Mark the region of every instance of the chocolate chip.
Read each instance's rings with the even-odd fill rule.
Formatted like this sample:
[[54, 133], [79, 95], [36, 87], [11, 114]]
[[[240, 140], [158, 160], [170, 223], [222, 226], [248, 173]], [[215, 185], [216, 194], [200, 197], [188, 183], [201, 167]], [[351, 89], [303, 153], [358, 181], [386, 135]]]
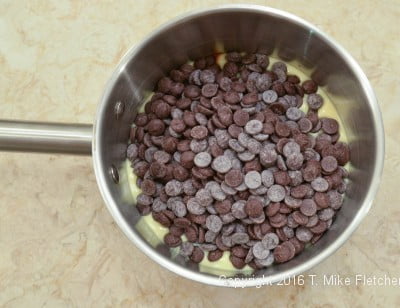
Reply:
[[163, 226], [166, 227], [170, 227], [171, 223], [170, 219], [163, 213], [166, 211], [158, 212], [154, 212], [153, 210], [152, 215], [152, 217]]
[[191, 151], [186, 151], [181, 154], [180, 161], [181, 165], [185, 168], [190, 169], [193, 167], [194, 163], [195, 153], [194, 153]]
[[169, 201], [172, 200], [173, 200], [171, 205], [171, 209], [177, 218], [178, 217], [182, 217], [186, 216], [187, 212], [187, 209], [184, 203], [180, 200], [170, 198]]
[[155, 194], [156, 190], [156, 186], [154, 181], [147, 179], [142, 182], [141, 187], [143, 194], [151, 196]]
[[301, 118], [298, 122], [299, 128], [302, 133], [309, 133], [312, 129], [312, 122], [307, 118]]
[[180, 228], [186, 228], [190, 226], [191, 222], [186, 218], [176, 218], [172, 221], [175, 223], [173, 224]]
[[223, 251], [222, 251], [218, 249], [217, 249], [213, 251], [210, 251], [207, 257], [210, 262], [214, 262], [219, 260], [223, 255]]
[[245, 211], [248, 216], [254, 218], [258, 217], [263, 214], [263, 205], [261, 201], [257, 199], [251, 199], [247, 201], [245, 205]]
[[202, 139], [206, 138], [208, 134], [208, 130], [207, 127], [200, 125], [196, 126], [191, 129], [191, 137], [195, 139]]
[[195, 117], [195, 113], [190, 111], [188, 111], [186, 110], [183, 115], [183, 120], [187, 127], [193, 127], [197, 125], [197, 122]]
[[249, 152], [252, 154], [259, 154], [262, 148], [262, 144], [258, 141], [254, 139], [250, 138], [247, 143], [247, 147]]
[[350, 150], [348, 145], [342, 142], [337, 142], [334, 146], [334, 156], [337, 160], [337, 161], [340, 166], [344, 166], [350, 159]]
[[213, 199], [210, 192], [208, 190], [204, 189], [199, 189], [196, 194], [196, 198], [199, 203], [201, 206], [206, 207], [210, 205], [213, 201]]
[[[273, 254], [274, 254], [274, 258], [277, 263], [281, 263], [286, 262], [291, 259], [292, 252], [289, 246], [281, 244], [275, 248]], [[292, 245], [293, 246], [293, 250], [294, 250], [294, 246]]]
[[327, 193], [329, 199], [330, 205], [330, 207], [334, 209], [334, 210], [338, 210], [342, 205], [343, 201], [343, 197], [338, 191], [332, 190]]
[[241, 145], [246, 148], [247, 148], [249, 140], [251, 139], [251, 137], [245, 133], [240, 133], [238, 137], [238, 140], [240, 144]]
[[260, 133], [263, 129], [263, 125], [261, 121], [257, 120], [252, 120], [248, 121], [244, 128], [246, 133], [253, 135]]
[[206, 69], [207, 70], [202, 70], [199, 77], [202, 83], [205, 84], [210, 83], [214, 83], [215, 81], [215, 77], [214, 73], [210, 70]]
[[198, 152], [194, 158], [194, 161], [195, 165], [202, 168], [206, 167], [210, 164], [212, 159], [210, 154], [206, 152], [200, 152], [199, 154]]
[[228, 186], [232, 187], [236, 187], [243, 183], [243, 175], [240, 170], [230, 170], [225, 176], [225, 182]]
[[232, 168], [232, 164], [230, 159], [223, 155], [215, 158], [212, 163], [212, 168], [218, 172], [221, 173], [226, 173]]
[[292, 217], [295, 222], [300, 225], [306, 225], [308, 222], [308, 217], [303, 214], [299, 211], [295, 211], [292, 213]]
[[[254, 264], [256, 267], [257, 268], [261, 268], [271, 266], [274, 262], [275, 261], [274, 256], [271, 252], [266, 259], [256, 259], [254, 260]], [[250, 262], [249, 264], [251, 267], [252, 262]]]
[[[161, 101], [157, 104], [154, 111], [155, 115], [160, 119], [164, 119], [169, 117], [171, 112], [171, 106], [165, 102]], [[154, 107], [154, 102], [153, 105]]]
[[302, 213], [307, 216], [312, 216], [316, 213], [317, 209], [317, 206], [313, 199], [304, 199], [301, 204], [300, 209], [301, 213]]
[[206, 220], [206, 227], [210, 230], [216, 233], [218, 233], [221, 229], [223, 224], [221, 220], [218, 216], [214, 215], [209, 215]]
[[265, 134], [270, 135], [274, 134], [275, 130], [274, 125], [272, 122], [267, 122], [263, 124], [263, 129], [262, 133]]
[[185, 228], [185, 235], [188, 241], [190, 242], [194, 242], [198, 241], [198, 230], [197, 226], [193, 225], [192, 225]]
[[247, 254], [248, 256], [249, 249], [247, 249], [241, 246], [237, 245], [233, 247], [232, 246], [231, 252], [233, 255], [239, 258], [246, 258]]
[[284, 83], [286, 81], [287, 77], [287, 70], [286, 70], [279, 68], [275, 68], [274, 70], [273, 68], [273, 72], [276, 74], [277, 78], [277, 81], [281, 83]]
[[241, 96], [236, 91], [230, 90], [229, 89], [223, 96], [224, 101], [229, 104], [236, 104], [240, 102], [241, 100]]
[[215, 204], [215, 209], [217, 213], [222, 214], [226, 214], [230, 212], [232, 204], [230, 200], [226, 199], [222, 201], [217, 201]]
[[234, 217], [234, 218], [241, 219], [242, 219], [248, 216], [247, 215], [244, 208], [245, 208], [245, 203], [247, 203], [243, 200], [239, 200], [234, 203], [233, 204], [231, 208], [231, 212]]
[[327, 221], [333, 218], [335, 211], [331, 208], [326, 208], [321, 210], [320, 210], [318, 214], [318, 218], [323, 221]]
[[230, 62], [240, 62], [241, 60], [241, 54], [238, 52], [230, 52], [226, 54], [226, 60]]
[[140, 215], [144, 216], [149, 214], [151, 211], [151, 207], [149, 205], [138, 203], [137, 206], [136, 205], [138, 211]]
[[208, 143], [206, 139], [200, 140], [192, 139], [190, 143], [190, 148], [194, 153], [198, 153], [206, 150], [208, 145]]
[[[182, 140], [178, 142], [177, 142], [176, 147], [177, 150], [181, 152], [189, 151], [190, 149], [190, 140], [184, 139], [186, 140]], [[170, 137], [176, 140], [177, 141], [177, 139], [172, 137]], [[172, 152], [170, 151], [169, 151], [165, 150], [170, 153]]]
[[318, 224], [319, 219], [317, 214], [312, 215], [314, 216], [309, 217], [307, 224], [304, 226], [309, 228], [313, 227]]
[[275, 130], [276, 134], [280, 137], [289, 137], [291, 133], [290, 129], [286, 123], [282, 122], [277, 122], [275, 125]]
[[235, 111], [233, 115], [233, 120], [235, 124], [242, 127], [246, 125], [249, 120], [249, 114], [241, 109]]
[[326, 221], [320, 220], [319, 220], [317, 224], [314, 226], [310, 228], [310, 231], [315, 234], [320, 234], [324, 232], [328, 229], [328, 225]]
[[260, 93], [269, 89], [272, 83], [272, 81], [271, 77], [267, 74], [261, 74], [255, 79], [255, 84], [256, 88]]
[[287, 167], [291, 170], [298, 170], [301, 168], [304, 161], [304, 156], [300, 153], [296, 153], [298, 154], [294, 154], [287, 157], [286, 162]]
[[329, 174], [333, 173], [337, 168], [338, 167], [338, 163], [335, 157], [331, 156], [325, 156], [321, 161], [321, 166], [322, 170]]
[[243, 151], [245, 152], [242, 152], [238, 154], [238, 158], [242, 161], [247, 162], [253, 160], [255, 156], [256, 155], [248, 151]]
[[137, 115], [134, 123], [138, 126], [142, 126], [141, 127], [145, 126], [148, 122], [148, 118], [146, 114], [145, 114], [142, 113]]
[[150, 135], [157, 136], [161, 135], [163, 134], [165, 130], [165, 126], [164, 122], [158, 119], [152, 119], [147, 125], [147, 129]]
[[169, 246], [170, 247], [177, 247], [181, 245], [181, 238], [173, 235], [170, 233], [169, 233], [164, 236], [164, 240], [165, 244]]
[[153, 156], [155, 161], [156, 161], [162, 164], [165, 164], [169, 162], [171, 158], [171, 155], [164, 151], [156, 151]]
[[278, 156], [275, 150], [276, 149], [264, 148], [260, 151], [259, 155], [261, 164], [265, 167], [269, 167], [273, 165], [276, 161]]
[[263, 170], [261, 174], [261, 178], [262, 182], [265, 187], [271, 187], [274, 183], [274, 178], [273, 173], [269, 170]]
[[137, 199], [137, 203], [143, 205], [151, 205], [153, 201], [153, 198], [148, 195], [142, 193], [138, 195]]
[[183, 257], [188, 257], [193, 253], [194, 247], [193, 243], [187, 242], [183, 242], [180, 247], [180, 255], [185, 256]]
[[252, 248], [252, 252], [255, 258], [259, 259], [263, 259], [267, 258], [270, 252], [269, 249], [266, 248], [264, 244], [260, 241], [261, 242], [257, 242]]
[[269, 199], [273, 202], [279, 202], [281, 201], [285, 198], [286, 192], [284, 187], [280, 185], [274, 184], [268, 189], [268, 193], [267, 194]]
[[149, 148], [145, 150], [145, 160], [150, 163], [154, 160], [154, 155], [156, 151], [157, 153], [157, 148], [155, 147], [149, 147]]
[[240, 145], [239, 141], [235, 139], [230, 139], [228, 143], [230, 148], [233, 150], [237, 152], [241, 152], [245, 151], [245, 148], [244, 147]]
[[233, 255], [229, 255], [231, 256], [229, 258], [232, 264], [235, 268], [241, 269], [246, 265], [243, 259], [237, 257]]
[[274, 216], [278, 213], [281, 206], [282, 205], [278, 202], [273, 202], [269, 204], [265, 211], [265, 214], [270, 217]]
[[249, 241], [249, 237], [247, 233], [243, 232], [237, 232], [233, 234], [232, 233], [231, 240], [232, 238], [232, 243], [240, 244], [244, 244], [248, 242]]
[[311, 182], [311, 185], [314, 190], [318, 192], [324, 192], [328, 190], [329, 186], [329, 185], [325, 178], [319, 177], [315, 179]]
[[282, 153], [287, 157], [288, 157], [292, 155], [296, 155], [300, 153], [300, 147], [297, 143], [293, 141], [289, 141], [283, 146]]
[[254, 189], [258, 188], [261, 184], [261, 176], [259, 172], [255, 171], [249, 171], [245, 176], [244, 181], [246, 185], [249, 189]]
[[314, 200], [320, 209], [321, 208], [326, 208], [330, 205], [330, 201], [328, 195], [326, 193], [316, 192], [314, 195]]
[[166, 209], [167, 209], [167, 204], [164, 202], [159, 199], [161, 198], [156, 198], [153, 200], [152, 209], [152, 210], [156, 212], [160, 212]]
[[278, 246], [279, 242], [279, 240], [278, 236], [274, 233], [270, 233], [272, 232], [265, 234], [262, 239], [262, 245], [266, 248], [264, 249], [270, 250], [274, 249]]
[[200, 215], [204, 213], [205, 213], [206, 209], [201, 205], [200, 205], [199, 201], [195, 198], [190, 198], [187, 203], [187, 210], [191, 213], [196, 215]]
[[217, 235], [218, 234], [210, 230], [209, 230], [205, 232], [204, 238], [205, 242], [211, 243], [215, 241]]
[[226, 130], [220, 129], [216, 129], [214, 133], [215, 137], [216, 137], [217, 143], [220, 147], [226, 149], [228, 145], [229, 139], [231, 139], [229, 134]]
[[226, 178], [224, 182], [223, 180], [221, 183], [221, 189], [225, 194], [230, 195], [232, 196], [236, 194], [237, 190], [227, 185], [226, 180]]
[[173, 131], [177, 133], [181, 133], [186, 129], [186, 125], [183, 119], [173, 119], [170, 124], [170, 127]]
[[196, 263], [200, 263], [202, 261], [204, 257], [204, 253], [202, 249], [198, 247], [194, 247], [192, 254], [190, 257], [191, 260]]
[[313, 235], [313, 234], [308, 228], [300, 226], [296, 230], [296, 237], [299, 241], [304, 242], [309, 242], [311, 239]]
[[218, 90], [218, 85], [216, 84], [206, 84], [202, 87], [201, 92], [201, 94], [205, 97], [210, 98], [216, 95]]
[[280, 185], [285, 186], [289, 185], [291, 180], [287, 172], [285, 171], [277, 171], [273, 173], [274, 177], [274, 179], [275, 183]]
[[289, 107], [286, 111], [286, 116], [289, 120], [296, 121], [297, 121], [304, 116], [304, 114], [301, 110], [296, 107]]
[[323, 103], [323, 99], [319, 94], [313, 93], [308, 95], [307, 102], [309, 106], [309, 108], [313, 110], [317, 110], [322, 107]]
[[130, 144], [127, 148], [127, 158], [132, 161], [136, 159], [138, 155], [138, 147], [137, 145], [133, 143], [134, 144]]
[[168, 196], [177, 196], [181, 194], [183, 190], [182, 185], [182, 183], [176, 180], [172, 180], [165, 184], [165, 192], [166, 192]]
[[313, 80], [307, 80], [303, 82], [302, 87], [305, 93], [308, 94], [314, 93], [317, 92], [318, 86]]
[[338, 131], [339, 126], [337, 121], [335, 119], [331, 118], [321, 118], [322, 126], [322, 130], [326, 133], [332, 135], [337, 133]]
[[217, 116], [218, 114], [219, 119], [224, 126], [228, 126], [232, 124], [233, 122], [233, 117], [232, 110], [227, 106], [220, 106], [217, 110]]

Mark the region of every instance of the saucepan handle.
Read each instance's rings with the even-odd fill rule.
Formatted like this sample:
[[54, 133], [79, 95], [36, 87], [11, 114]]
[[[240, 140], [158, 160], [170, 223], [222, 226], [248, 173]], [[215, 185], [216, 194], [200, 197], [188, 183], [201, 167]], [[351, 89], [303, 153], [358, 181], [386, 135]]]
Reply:
[[66, 124], [54, 123], [34, 122], [18, 121], [0, 120], [0, 151], [29, 152], [54, 153], [82, 155], [91, 155], [92, 151], [93, 127], [91, 124]]

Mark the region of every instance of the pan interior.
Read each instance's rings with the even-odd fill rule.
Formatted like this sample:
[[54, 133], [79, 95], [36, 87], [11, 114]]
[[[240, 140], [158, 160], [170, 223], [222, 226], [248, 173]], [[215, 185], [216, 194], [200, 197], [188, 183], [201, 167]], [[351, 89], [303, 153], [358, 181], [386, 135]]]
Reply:
[[[111, 213], [127, 236], [147, 254], [165, 267], [189, 278], [217, 285], [231, 285], [232, 281], [222, 282], [216, 274], [200, 273], [198, 267], [178, 256], [171, 255], [171, 251], [164, 244], [154, 245], [149, 238], [144, 238], [137, 228], [141, 217], [138, 213], [131, 199], [127, 198], [126, 174], [120, 173], [120, 184], [115, 184], [109, 175], [109, 166], [115, 166], [118, 170], [123, 170], [129, 130], [137, 111], [154, 88], [158, 79], [173, 69], [190, 60], [212, 54], [216, 51], [236, 51], [265, 53], [293, 65], [319, 82], [323, 90], [334, 105], [346, 132], [348, 142], [351, 148], [350, 176], [345, 201], [331, 228], [316, 245], [310, 247], [298, 256], [286, 263], [255, 272], [254, 277], [262, 277], [263, 281], [276, 281], [305, 270], [319, 262], [339, 247], [355, 228], [370, 206], [380, 174], [383, 154], [383, 135], [379, 112], [368, 82], [357, 65], [342, 49], [330, 41], [314, 27], [291, 15], [270, 9], [257, 7], [242, 7], [238, 6], [199, 12], [171, 23], [156, 32], [140, 45], [128, 52], [113, 75], [104, 94], [98, 110], [96, 126], [96, 140], [94, 146], [94, 160], [96, 173], [101, 191]], [[116, 117], [114, 111], [116, 102], [123, 102], [125, 109], [121, 117]], [[257, 279], [245, 285], [257, 285]], [[220, 273], [230, 277], [231, 272]]]

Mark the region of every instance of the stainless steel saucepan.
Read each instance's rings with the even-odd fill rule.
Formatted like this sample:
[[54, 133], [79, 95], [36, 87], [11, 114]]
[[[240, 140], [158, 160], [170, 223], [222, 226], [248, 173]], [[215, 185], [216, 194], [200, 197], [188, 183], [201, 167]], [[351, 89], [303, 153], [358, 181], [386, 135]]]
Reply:
[[286, 61], [297, 60], [318, 81], [335, 105], [345, 129], [351, 149], [351, 167], [350, 180], [344, 204], [331, 228], [315, 246], [310, 247], [290, 262], [255, 272], [255, 279], [242, 281], [241, 286], [253, 286], [272, 283], [308, 270], [329, 256], [349, 238], [370, 208], [379, 184], [384, 158], [384, 133], [380, 111], [371, 86], [358, 64], [342, 47], [313, 25], [289, 13], [265, 7], [248, 5], [232, 5], [194, 12], [171, 21], [154, 32], [142, 42], [128, 51], [119, 64], [110, 79], [101, 98], [93, 125], [75, 125], [5, 121], [0, 121], [0, 150], [79, 154], [93, 155], [94, 168], [100, 191], [112, 216], [129, 239], [146, 254], [162, 266], [184, 277], [208, 284], [219, 286], [234, 286], [234, 280], [224, 280], [215, 275], [200, 272], [196, 266], [179, 259], [172, 259], [165, 246], [160, 245], [156, 248], [151, 247], [138, 231], [136, 223], [140, 218], [136, 208], [122, 199], [118, 171], [124, 159], [130, 127], [137, 110], [147, 93], [152, 90], [157, 80], [171, 69], [189, 60], [214, 53], [216, 46], [223, 46], [225, 51], [236, 50], [255, 52], [273, 53]]

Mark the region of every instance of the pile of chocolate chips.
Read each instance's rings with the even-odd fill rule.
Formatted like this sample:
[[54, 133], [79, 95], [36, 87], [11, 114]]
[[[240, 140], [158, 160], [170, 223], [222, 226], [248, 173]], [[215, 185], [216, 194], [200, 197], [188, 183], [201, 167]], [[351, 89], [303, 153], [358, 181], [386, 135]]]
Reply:
[[[323, 104], [323, 98], [317, 93], [318, 85], [312, 80], [301, 81], [297, 75], [288, 75], [286, 63], [278, 62], [270, 65], [267, 55], [232, 52], [225, 55], [227, 62], [222, 68], [217, 64], [214, 56], [206, 57], [171, 71], [168, 77], [161, 78], [150, 101], [145, 106], [145, 112], [138, 114], [132, 127], [127, 155], [138, 178], [137, 183], [143, 192], [137, 197], [137, 207], [142, 215], [151, 214], [155, 220], [170, 230], [163, 240], [170, 247], [180, 247], [180, 254], [196, 263], [202, 262], [206, 250], [209, 261], [216, 261], [222, 257], [224, 251], [230, 251], [230, 260], [236, 268], [243, 268], [246, 264], [256, 269], [288, 261], [301, 252], [307, 243], [315, 243], [331, 225], [337, 210], [341, 207], [343, 194], [346, 189], [347, 170], [342, 167], [349, 161], [349, 147], [339, 140], [338, 122], [331, 118], [319, 118], [318, 110]], [[309, 106], [306, 115], [300, 108], [304, 99]], [[181, 235], [186, 235], [187, 241], [182, 242]]]

